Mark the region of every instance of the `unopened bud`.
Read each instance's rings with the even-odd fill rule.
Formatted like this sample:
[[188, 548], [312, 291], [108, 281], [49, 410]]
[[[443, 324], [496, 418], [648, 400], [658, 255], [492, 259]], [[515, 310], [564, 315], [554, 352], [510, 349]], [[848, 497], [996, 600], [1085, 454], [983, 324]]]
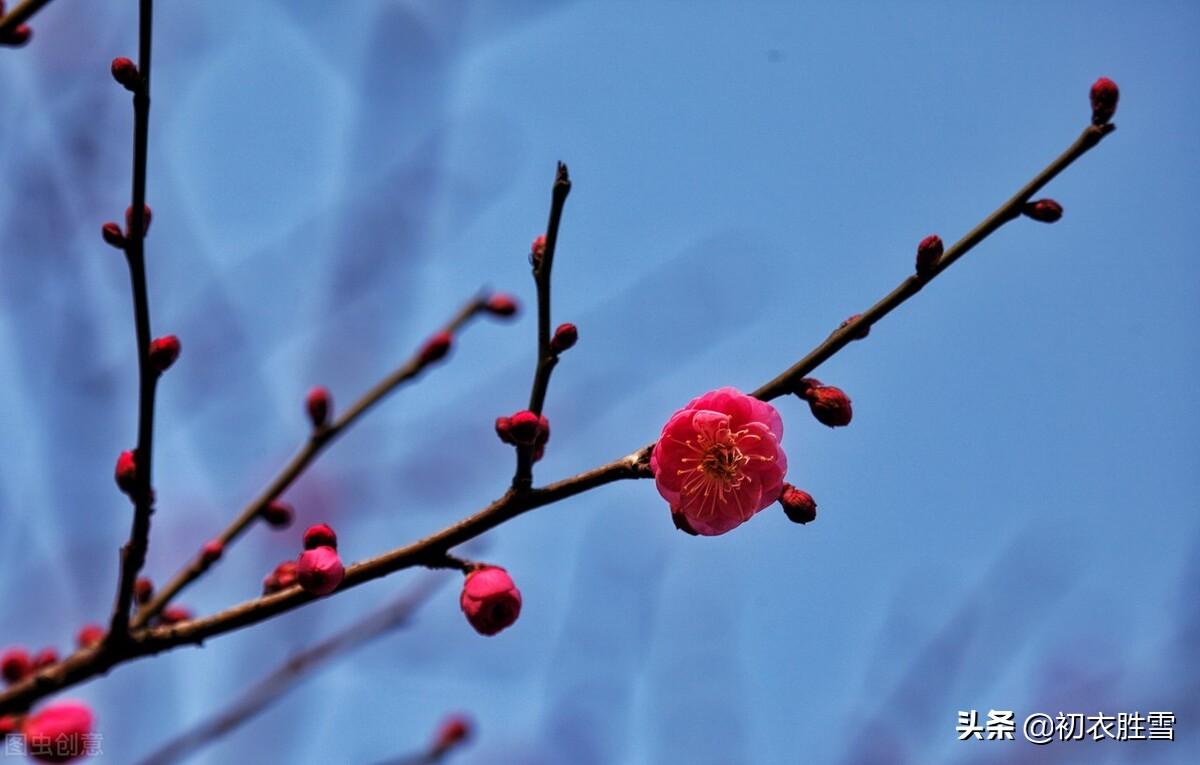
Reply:
[[471, 720], [463, 715], [454, 715], [445, 719], [438, 728], [433, 749], [439, 753], [444, 753], [468, 739], [471, 735], [472, 725]]
[[1047, 198], [1026, 203], [1021, 210], [1021, 213], [1034, 220], [1045, 223], [1052, 223], [1057, 221], [1062, 217], [1063, 209], [1061, 205], [1052, 199]]
[[145, 604], [152, 598], [154, 591], [152, 580], [147, 577], [138, 577], [135, 582], [134, 591], [135, 598], [139, 604]]
[[575, 325], [570, 323], [564, 323], [557, 327], [550, 342], [550, 349], [554, 354], [559, 354], [569, 349], [575, 345], [578, 339], [578, 331]]
[[193, 618], [193, 614], [191, 610], [182, 606], [172, 605], [163, 609], [159, 617], [161, 624], [172, 625], [191, 620]]
[[516, 314], [519, 308], [517, 301], [510, 295], [502, 293], [497, 293], [489, 298], [485, 305], [486, 310], [494, 315], [504, 317], [510, 317]]
[[[144, 205], [143, 210], [143, 219], [142, 236], [144, 237], [150, 226], [152, 219], [152, 211], [149, 205]], [[133, 237], [133, 209], [131, 205], [125, 212], [126, 228], [126, 237]]]
[[171, 367], [180, 355], [181, 347], [179, 339], [174, 335], [167, 335], [153, 340], [150, 345], [148, 354], [151, 366], [157, 373], [161, 374]]
[[0, 676], [9, 684], [18, 683], [34, 671], [34, 663], [27, 651], [22, 648], [11, 648], [0, 655]]
[[1106, 77], [1100, 77], [1092, 86], [1090, 90], [1090, 99], [1092, 110], [1092, 123], [1098, 126], [1107, 124], [1115, 114], [1119, 98], [1119, 90], [1117, 84], [1112, 80]]
[[17, 47], [21, 47], [28, 43], [32, 36], [32, 29], [26, 24], [21, 24], [4, 36], [0, 38], [0, 46]]
[[92, 647], [99, 644], [105, 637], [105, 632], [104, 628], [97, 624], [88, 624], [81, 628], [77, 634], [77, 643], [79, 647], [84, 649]]
[[420, 353], [420, 360], [423, 365], [428, 364], [441, 359], [445, 357], [449, 351], [453, 341], [453, 337], [451, 333], [446, 331], [441, 331], [430, 337], [423, 346]]
[[306, 409], [311, 423], [315, 429], [323, 428], [327, 423], [332, 406], [331, 395], [325, 387], [317, 386], [310, 390], [306, 398]]
[[137, 480], [137, 469], [135, 452], [131, 450], [121, 452], [116, 463], [115, 474], [115, 480], [120, 490], [128, 495], [132, 495], [136, 488]]
[[332, 528], [326, 524], [318, 524], [308, 528], [304, 534], [303, 543], [304, 549], [309, 550], [322, 546], [326, 546], [336, 550], [337, 548], [337, 538], [336, 534]]
[[126, 247], [127, 242], [123, 232], [118, 224], [110, 221], [102, 225], [102, 237], [106, 243], [115, 248], [122, 249]]
[[816, 519], [817, 507], [811, 495], [790, 484], [785, 483], [779, 501], [788, 519], [795, 523], [806, 524]]
[[201, 559], [205, 565], [211, 565], [216, 562], [222, 557], [224, 550], [224, 544], [219, 540], [209, 540], [202, 548], [201, 553]]
[[267, 523], [274, 528], [279, 529], [284, 529], [291, 525], [294, 515], [294, 511], [291, 505], [279, 500], [272, 500], [261, 512], [262, 516]]
[[297, 580], [304, 590], [312, 594], [320, 596], [328, 595], [338, 587], [344, 578], [344, 567], [336, 551], [332, 547], [320, 546], [303, 552], [297, 563], [296, 576]]
[[916, 258], [916, 271], [919, 277], [926, 278], [932, 275], [944, 251], [943, 243], [938, 235], [930, 235], [921, 240], [918, 246]]
[[544, 255], [546, 246], [546, 239], [545, 235], [540, 235], [532, 241], [530, 253], [530, 261], [535, 267], [539, 265], [541, 260]]
[[852, 419], [852, 412], [851, 399], [840, 389], [832, 386], [816, 385], [811, 385], [800, 395], [808, 401], [812, 413], [818, 421], [830, 427], [839, 427], [848, 425]]
[[113, 59], [111, 66], [111, 72], [114, 80], [131, 92], [136, 92], [140, 85], [141, 78], [136, 64], [130, 59], [126, 57], [118, 57]]

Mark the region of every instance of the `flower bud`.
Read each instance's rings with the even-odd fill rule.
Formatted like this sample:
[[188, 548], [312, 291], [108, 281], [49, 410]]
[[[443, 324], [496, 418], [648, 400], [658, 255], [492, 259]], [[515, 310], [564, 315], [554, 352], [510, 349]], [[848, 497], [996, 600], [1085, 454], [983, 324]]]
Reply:
[[115, 481], [121, 491], [131, 496], [136, 487], [137, 479], [137, 472], [135, 452], [131, 450], [127, 450], [120, 453], [115, 467]]
[[1090, 99], [1092, 110], [1092, 123], [1098, 126], [1107, 124], [1115, 114], [1119, 97], [1119, 90], [1117, 84], [1112, 80], [1106, 77], [1100, 77], [1092, 86], [1090, 90]]
[[167, 335], [153, 340], [150, 344], [148, 355], [151, 366], [157, 373], [161, 374], [171, 367], [179, 356], [181, 349], [180, 340], [174, 335]]
[[77, 643], [78, 647], [83, 649], [90, 648], [100, 643], [104, 638], [106, 634], [104, 628], [97, 624], [87, 624], [81, 628], [77, 634]]
[[9, 684], [14, 684], [22, 680], [34, 671], [34, 663], [27, 651], [22, 648], [10, 648], [0, 656], [0, 676]]
[[540, 235], [532, 241], [530, 256], [530, 261], [535, 267], [539, 265], [541, 260], [544, 255], [546, 246], [546, 239], [545, 235]]
[[21, 728], [21, 720], [18, 716], [12, 715], [4, 715], [0, 717], [0, 743], [4, 743], [5, 737], [19, 732]]
[[852, 410], [851, 401], [844, 392], [834, 386], [815, 385], [809, 387], [803, 397], [808, 401], [812, 413], [818, 421], [830, 427], [839, 427], [848, 425], [852, 418]]
[[[142, 236], [144, 237], [150, 226], [152, 218], [152, 211], [149, 205], [144, 205], [143, 222], [143, 231]], [[126, 233], [127, 237], [133, 237], [132, 227], [133, 211], [132, 206], [128, 206], [125, 213], [126, 227]]]
[[111, 66], [111, 72], [114, 80], [131, 92], [136, 92], [141, 82], [140, 74], [136, 65], [132, 60], [126, 57], [118, 57], [113, 59]]
[[328, 422], [329, 413], [332, 408], [331, 395], [327, 389], [317, 385], [309, 391], [306, 398], [306, 409], [310, 420], [314, 428], [319, 429], [324, 427]]
[[535, 415], [532, 411], [523, 410], [514, 414], [509, 420], [508, 433], [513, 443], [525, 446], [541, 445], [547, 443], [549, 436], [549, 422], [544, 416]]
[[297, 561], [296, 578], [302, 588], [309, 593], [320, 596], [328, 595], [341, 584], [345, 573], [344, 567], [337, 553], [332, 547], [322, 546], [304, 551]]
[[1026, 203], [1022, 208], [1021, 213], [1034, 220], [1045, 223], [1053, 223], [1060, 219], [1063, 213], [1063, 209], [1061, 205], [1054, 200], [1047, 198]]
[[282, 562], [264, 579], [263, 590], [264, 595], [286, 589], [296, 584], [297, 565], [295, 561], [288, 560]]
[[918, 246], [916, 258], [916, 273], [921, 278], [927, 278], [932, 275], [944, 251], [943, 242], [937, 235], [930, 235], [921, 240]]
[[311, 550], [317, 547], [325, 546], [337, 550], [337, 539], [336, 534], [332, 528], [326, 524], [318, 524], [308, 528], [304, 534], [303, 545], [305, 550]]
[[444, 719], [438, 729], [433, 748], [435, 752], [443, 753], [462, 743], [470, 737], [472, 728], [471, 720], [464, 715], [453, 715]]
[[779, 501], [788, 519], [795, 523], [806, 524], [816, 519], [817, 506], [811, 495], [804, 491], [797, 488], [785, 482]]
[[514, 316], [517, 312], [519, 307], [517, 301], [510, 295], [503, 293], [497, 293], [489, 298], [485, 305], [486, 310], [494, 315], [502, 317], [509, 317]]
[[12, 47], [20, 47], [28, 43], [32, 36], [32, 29], [26, 24], [19, 25], [5, 36], [0, 39], [0, 45]]
[[48, 666], [55, 664], [59, 661], [59, 655], [57, 650], [52, 647], [47, 647], [38, 652], [33, 658], [33, 665], [35, 670], [39, 670]]
[[154, 591], [154, 587], [152, 581], [147, 577], [138, 577], [135, 582], [134, 591], [135, 598], [138, 603], [144, 605], [152, 598]]
[[200, 557], [205, 566], [210, 565], [216, 562], [222, 557], [224, 550], [224, 544], [219, 540], [215, 539], [209, 541], [202, 547]]
[[578, 339], [578, 332], [576, 326], [570, 323], [564, 323], [557, 327], [550, 342], [550, 349], [554, 354], [559, 354], [569, 349], [575, 345]]
[[420, 351], [420, 361], [422, 365], [428, 364], [441, 359], [445, 357], [451, 348], [453, 337], [451, 333], [446, 331], [441, 331], [430, 337]]
[[511, 418], [507, 417], [498, 417], [495, 421], [495, 432], [502, 442], [509, 444], [515, 444], [511, 432]]
[[102, 225], [102, 237], [106, 243], [115, 248], [122, 249], [126, 247], [127, 242], [123, 232], [118, 224], [110, 221]]
[[88, 753], [93, 725], [93, 716], [90, 708], [80, 702], [72, 701], [56, 702], [25, 718], [22, 729], [27, 745], [27, 753], [37, 761], [50, 763], [67, 763]]
[[171, 625], [192, 620], [193, 614], [191, 610], [183, 606], [175, 605], [171, 605], [163, 609], [159, 616], [160, 623], [167, 625]]
[[[852, 339], [857, 340], [865, 339], [869, 335], [870, 329], [870, 325], [864, 325], [859, 329], [857, 330]], [[842, 322], [839, 326], [839, 330], [847, 326], [861, 318], [863, 314], [855, 314]]]
[[493, 635], [513, 624], [518, 618], [521, 607], [521, 594], [504, 568], [484, 565], [474, 569], [466, 575], [460, 601], [460, 605], [468, 621], [477, 632], [484, 635]]
[[294, 517], [294, 511], [291, 505], [279, 500], [272, 500], [261, 512], [263, 519], [272, 527], [278, 529], [285, 529], [291, 525]]

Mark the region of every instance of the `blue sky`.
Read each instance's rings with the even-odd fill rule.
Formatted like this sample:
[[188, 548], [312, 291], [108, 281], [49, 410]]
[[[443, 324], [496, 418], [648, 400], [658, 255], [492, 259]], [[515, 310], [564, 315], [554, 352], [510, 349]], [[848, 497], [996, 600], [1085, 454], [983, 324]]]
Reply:
[[[184, 355], [161, 387], [151, 573], [162, 579], [248, 500], [302, 441], [304, 391], [320, 382], [344, 405], [381, 376], [482, 284], [534, 299], [524, 254], [544, 223], [555, 160], [568, 161], [574, 181], [555, 267], [555, 320], [576, 322], [582, 339], [560, 364], [546, 405], [555, 434], [537, 475], [550, 481], [622, 455], [652, 440], [669, 415], [695, 395], [726, 384], [751, 389], [773, 376], [908, 274], [917, 241], [930, 232], [955, 241], [1067, 146], [1088, 121], [1087, 87], [1103, 74], [1122, 86], [1117, 132], [1045, 190], [1067, 210], [1059, 224], [1011, 223], [817, 374], [855, 399], [855, 423], [833, 432], [815, 423], [799, 401], [779, 401], [792, 480], [818, 498], [819, 521], [796, 528], [773, 508], [726, 536], [701, 540], [677, 533], [651, 482], [612, 486], [526, 516], [488, 535], [484, 555], [512, 572], [526, 599], [520, 622], [491, 640], [464, 624], [452, 578], [411, 627], [346, 658], [194, 761], [369, 762], [418, 748], [445, 711], [468, 710], [480, 728], [462, 763], [1172, 763], [1197, 759], [1197, 499], [1198, 255], [1191, 224], [1200, 190], [1196, 144], [1199, 9], [1191, 3], [644, 3], [218, 2], [158, 8], [149, 188], [155, 215], [148, 246], [155, 331], [180, 334]], [[0, 396], [1, 642], [66, 647], [79, 624], [106, 615], [129, 507], [110, 485], [112, 460], [134, 437], [136, 399], [127, 275], [96, 232], [128, 204], [129, 102], [107, 75], [109, 59], [134, 51], [133, 5], [57, 2], [36, 18], [33, 44], [0, 56], [0, 231]], [[443, 526], [495, 498], [511, 475], [511, 455], [491, 434], [493, 418], [521, 407], [532, 366], [534, 320], [528, 311], [516, 323], [472, 326], [445, 368], [387, 402], [289, 493], [303, 523], [335, 524], [347, 559], [362, 559]], [[120, 669], [74, 691], [96, 707], [108, 760], [131, 762], [214, 709], [286, 657], [400, 591], [415, 577], [400, 575], [205, 646]], [[955, 740], [958, 709], [1051, 712], [1175, 711], [1179, 741], [1048, 745]], [[185, 601], [207, 613], [254, 595], [263, 574], [297, 547], [297, 535], [254, 532]]]

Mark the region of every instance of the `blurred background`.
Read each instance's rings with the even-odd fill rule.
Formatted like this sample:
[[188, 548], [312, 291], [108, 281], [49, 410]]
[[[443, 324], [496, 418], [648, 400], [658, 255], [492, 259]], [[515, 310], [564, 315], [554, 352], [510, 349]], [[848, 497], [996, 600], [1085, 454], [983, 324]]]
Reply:
[[[155, 334], [178, 333], [184, 354], [159, 387], [155, 482], [159, 499], [147, 572], [163, 581], [267, 482], [305, 439], [304, 392], [323, 383], [347, 406], [484, 284], [533, 302], [527, 247], [545, 224], [555, 160], [568, 161], [574, 181], [555, 260], [555, 320], [577, 323], [581, 342], [559, 364], [546, 406], [555, 433], [537, 475], [550, 482], [649, 443], [670, 414], [694, 395], [726, 384], [753, 390], [903, 279], [925, 234], [955, 241], [1068, 145], [1089, 120], [1087, 88], [1101, 74], [1121, 84], [1118, 131], [1045, 190], [1067, 210], [1061, 223], [1013, 222], [817, 373], [854, 398], [855, 423], [835, 432], [816, 423], [799, 400], [780, 400], [792, 481], [817, 497], [818, 522], [795, 527], [774, 506], [725, 537], [693, 538], [677, 532], [651, 481], [613, 485], [522, 517], [487, 535], [485, 558], [508, 568], [525, 596], [520, 621], [490, 640], [465, 624], [453, 573], [409, 626], [333, 664], [255, 721], [199, 753], [191, 762], [366, 763], [421, 749], [446, 712], [466, 711], [478, 727], [461, 763], [1179, 763], [1200, 761], [1200, 547], [1197, 378], [1200, 265], [1195, 237], [1200, 8], [1191, 3], [542, 2], [219, 0], [158, 4], [156, 20], [148, 200], [155, 211], [147, 246]], [[127, 269], [98, 231], [128, 205], [131, 114], [128, 95], [110, 80], [109, 60], [136, 52], [136, 3], [58, 0], [36, 17], [28, 47], [0, 50], [0, 454], [0, 644], [69, 648], [81, 623], [106, 620], [131, 509], [111, 483], [115, 455], [135, 442], [136, 376]], [[344, 438], [286, 496], [299, 514], [290, 532], [255, 528], [182, 602], [204, 614], [257, 595], [263, 575], [296, 552], [306, 524], [333, 523], [348, 561], [366, 558], [442, 527], [499, 496], [512, 475], [512, 452], [493, 436], [493, 418], [524, 406], [534, 357], [534, 316], [508, 324], [484, 320], [464, 332], [449, 363], [390, 399]], [[209, 715], [285, 659], [410, 587], [422, 575], [408, 571], [196, 648], [122, 667], [67, 694], [94, 705], [106, 761], [131, 763]], [[1176, 742], [958, 742], [957, 711], [968, 709], [1051, 713], [1175, 712]]]

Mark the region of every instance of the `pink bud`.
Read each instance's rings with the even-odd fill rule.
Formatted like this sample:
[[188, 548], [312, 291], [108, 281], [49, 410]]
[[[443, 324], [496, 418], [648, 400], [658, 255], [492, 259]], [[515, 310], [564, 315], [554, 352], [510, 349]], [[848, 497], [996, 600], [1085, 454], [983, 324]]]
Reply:
[[1026, 203], [1020, 212], [1034, 220], [1045, 223], [1052, 223], [1057, 221], [1062, 217], [1063, 209], [1061, 205], [1054, 200], [1047, 198]]
[[149, 360], [152, 367], [155, 371], [161, 374], [171, 367], [179, 356], [181, 349], [180, 340], [174, 335], [167, 335], [153, 340], [150, 344], [149, 351]]
[[115, 467], [115, 480], [120, 490], [128, 495], [132, 495], [137, 483], [137, 472], [135, 452], [131, 450], [127, 450], [120, 453]]
[[804, 396], [809, 403], [811, 412], [818, 421], [830, 427], [839, 427], [848, 425], [852, 418], [852, 410], [851, 401], [844, 392], [833, 386], [818, 386], [809, 387]]
[[145, 604], [153, 597], [154, 587], [152, 581], [147, 577], [138, 577], [135, 582], [134, 592], [135, 598], [139, 604]]
[[578, 339], [578, 332], [576, 326], [570, 323], [563, 323], [556, 329], [550, 342], [550, 349], [554, 354], [559, 354], [569, 349], [575, 345]]
[[477, 632], [484, 635], [493, 635], [513, 624], [519, 616], [522, 601], [520, 593], [506, 571], [496, 566], [481, 566], [467, 574], [460, 600], [461, 607], [468, 621]]
[[113, 59], [111, 66], [111, 72], [114, 80], [131, 92], [135, 92], [138, 88], [140, 84], [140, 74], [136, 65], [132, 60], [126, 57], [118, 57]]
[[33, 659], [34, 668], [39, 670], [48, 666], [55, 664], [59, 661], [59, 655], [57, 650], [52, 647], [47, 647], [38, 652]]
[[530, 260], [533, 265], [537, 266], [544, 255], [546, 246], [546, 239], [545, 235], [539, 235], [532, 242], [530, 254]]
[[1092, 86], [1090, 90], [1090, 99], [1092, 110], [1092, 123], [1098, 126], [1107, 124], [1115, 114], [1119, 97], [1119, 90], [1117, 84], [1112, 80], [1106, 77], [1100, 77]]
[[508, 433], [513, 443], [526, 446], [543, 445], [548, 441], [550, 432], [548, 420], [543, 416], [535, 415], [532, 411], [523, 410], [516, 413], [509, 418], [509, 423]]
[[264, 580], [263, 595], [270, 594], [290, 587], [296, 584], [297, 563], [289, 560], [281, 562]]
[[[870, 329], [870, 325], [863, 325], [855, 334], [853, 337], [854, 340], [859, 340], [864, 339], [869, 336]], [[839, 325], [839, 329], [845, 328], [845, 327], [861, 318], [863, 314], [855, 314], [845, 320]]]
[[919, 277], [926, 278], [932, 275], [943, 253], [943, 241], [936, 235], [930, 235], [921, 240], [918, 246], [916, 260], [916, 271]]
[[110, 221], [102, 225], [102, 237], [106, 243], [115, 248], [122, 249], [126, 247], [127, 242], [123, 232], [118, 224]]
[[317, 524], [307, 529], [304, 535], [303, 541], [304, 549], [309, 550], [323, 546], [329, 547], [335, 550], [337, 549], [337, 539], [336, 534], [332, 528], [326, 524]]
[[87, 754], [93, 726], [93, 716], [90, 708], [78, 701], [63, 701], [51, 705], [25, 718], [22, 731], [26, 740], [28, 754], [38, 761], [50, 763], [65, 763]]
[[100, 643], [104, 638], [106, 634], [104, 628], [97, 624], [87, 624], [78, 631], [77, 636], [77, 645], [82, 649], [90, 648]]
[[342, 582], [345, 572], [344, 567], [337, 553], [332, 547], [323, 546], [307, 550], [299, 557], [296, 572], [297, 580], [304, 590], [315, 595], [324, 596], [334, 591]]
[[318, 429], [322, 428], [327, 424], [330, 411], [332, 407], [331, 396], [326, 388], [319, 386], [312, 388], [306, 396], [306, 408], [313, 427]]
[[816, 519], [817, 506], [811, 495], [785, 482], [779, 501], [788, 519], [795, 523], [805, 524]]
[[14, 47], [19, 47], [25, 45], [32, 38], [32, 29], [26, 24], [21, 24], [14, 29], [1, 39], [0, 37], [0, 45]]
[[495, 432], [502, 442], [510, 444], [515, 444], [511, 432], [511, 418], [507, 417], [498, 417], [495, 421]]
[[183, 606], [172, 605], [164, 608], [160, 614], [159, 619], [162, 624], [171, 625], [192, 620], [193, 614], [191, 610]]
[[420, 354], [420, 361], [423, 365], [428, 364], [441, 359], [445, 357], [451, 348], [453, 337], [451, 333], [446, 331], [441, 331], [430, 337], [422, 348]]
[[494, 315], [504, 317], [510, 317], [516, 314], [518, 310], [518, 303], [512, 296], [502, 293], [498, 293], [490, 297], [485, 305], [486, 310]]
[[34, 663], [26, 650], [22, 648], [10, 648], [0, 656], [0, 675], [7, 683], [12, 684], [19, 682], [29, 675], [34, 669]]
[[[143, 238], [150, 227], [152, 217], [152, 211], [149, 205], [144, 205], [143, 222]], [[132, 226], [133, 210], [131, 205], [125, 212], [126, 228], [127, 237], [133, 237]]]
[[290, 526], [294, 517], [294, 511], [291, 505], [279, 500], [272, 500], [261, 512], [262, 516], [267, 523], [274, 528], [279, 529], [284, 529]]
[[216, 562], [222, 557], [224, 549], [224, 544], [219, 540], [215, 539], [207, 542], [202, 548], [200, 557], [204, 565], [211, 565]]
[[439, 727], [433, 749], [440, 753], [445, 752], [469, 738], [473, 727], [470, 719], [464, 715], [452, 715], [444, 720]]

